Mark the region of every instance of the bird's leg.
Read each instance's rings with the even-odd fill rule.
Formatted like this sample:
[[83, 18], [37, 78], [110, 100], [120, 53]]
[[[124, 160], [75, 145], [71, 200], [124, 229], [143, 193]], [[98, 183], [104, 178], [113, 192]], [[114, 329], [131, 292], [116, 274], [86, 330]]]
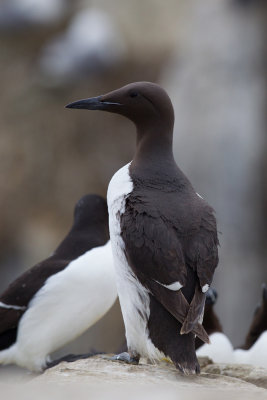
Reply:
[[125, 362], [129, 364], [137, 365], [139, 364], [140, 356], [136, 351], [129, 348], [128, 351], [129, 352], [124, 352], [117, 355], [115, 355], [112, 357], [111, 358], [112, 361], [120, 361]]

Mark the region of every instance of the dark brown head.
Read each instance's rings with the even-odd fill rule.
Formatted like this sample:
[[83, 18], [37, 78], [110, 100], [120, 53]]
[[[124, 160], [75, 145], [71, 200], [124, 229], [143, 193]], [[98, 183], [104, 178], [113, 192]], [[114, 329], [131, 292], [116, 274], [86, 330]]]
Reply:
[[53, 254], [53, 257], [65, 259], [74, 259], [85, 253], [87, 251], [95, 247], [104, 245], [109, 240], [108, 217], [107, 201], [103, 197], [92, 194], [83, 196], [76, 204], [74, 211], [74, 221], [70, 230]]
[[96, 226], [100, 225], [104, 227], [108, 227], [108, 218], [107, 203], [105, 199], [101, 196], [93, 194], [88, 194], [81, 197], [77, 203], [76, 203], [74, 211], [74, 221], [72, 229], [77, 231], [85, 229], [89, 229], [93, 226]]
[[158, 84], [147, 82], [135, 82], [101, 96], [76, 101], [67, 105], [66, 108], [71, 108], [93, 110], [101, 110], [119, 114], [126, 117], [135, 123], [138, 131], [145, 131], [161, 127], [161, 131], [170, 133], [172, 135], [174, 120], [174, 113], [171, 101], [166, 92]]

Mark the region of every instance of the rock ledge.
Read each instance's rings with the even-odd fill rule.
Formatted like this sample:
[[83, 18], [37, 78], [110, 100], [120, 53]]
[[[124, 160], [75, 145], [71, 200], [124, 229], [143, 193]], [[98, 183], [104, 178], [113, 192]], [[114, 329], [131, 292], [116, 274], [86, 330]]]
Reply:
[[65, 384], [69, 383], [90, 384], [94, 386], [103, 385], [124, 387], [127, 385], [133, 385], [136, 387], [146, 385], [166, 385], [166, 387], [186, 391], [190, 391], [190, 395], [195, 392], [199, 393], [203, 391], [206, 393], [212, 392], [214, 394], [218, 391], [228, 395], [232, 394], [238, 395], [244, 399], [251, 398], [256, 395], [260, 398], [267, 398], [267, 371], [261, 368], [257, 368], [247, 365], [237, 365], [215, 364], [207, 358], [200, 358], [201, 372], [200, 376], [184, 376], [179, 373], [171, 363], [161, 361], [159, 364], [149, 364], [142, 360], [138, 366], [130, 365], [119, 362], [113, 362], [107, 359], [106, 355], [99, 355], [91, 358], [79, 360], [72, 363], [68, 363], [64, 362], [46, 371], [41, 375], [31, 381], [28, 385], [33, 385], [45, 383]]

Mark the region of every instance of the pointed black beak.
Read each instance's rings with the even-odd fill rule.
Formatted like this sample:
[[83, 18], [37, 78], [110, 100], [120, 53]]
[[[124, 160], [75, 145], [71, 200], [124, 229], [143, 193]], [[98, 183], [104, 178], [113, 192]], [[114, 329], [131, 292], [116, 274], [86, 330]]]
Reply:
[[96, 110], [107, 110], [108, 106], [113, 105], [122, 105], [119, 103], [105, 101], [101, 101], [102, 97], [103, 96], [97, 96], [99, 97], [94, 97], [86, 99], [79, 100], [69, 104], [64, 107], [67, 108], [79, 109]]

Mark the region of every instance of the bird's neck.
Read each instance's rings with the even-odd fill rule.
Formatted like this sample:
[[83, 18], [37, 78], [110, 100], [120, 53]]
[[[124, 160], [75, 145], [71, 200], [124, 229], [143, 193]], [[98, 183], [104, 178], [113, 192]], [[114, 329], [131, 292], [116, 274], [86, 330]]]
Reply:
[[136, 149], [133, 161], [133, 164], [136, 164], [148, 167], [150, 165], [154, 167], [163, 163], [166, 165], [176, 165], [174, 160], [173, 151], [173, 135], [172, 128], [167, 129], [160, 126], [155, 126], [146, 128], [142, 127], [142, 129], [137, 128], [137, 136]]
[[99, 223], [100, 224], [90, 225], [90, 231], [88, 228], [84, 229], [83, 228], [77, 229], [74, 227], [72, 228], [66, 237], [59, 245], [53, 254], [58, 258], [73, 260], [86, 252], [92, 248], [104, 245], [109, 239], [109, 232], [107, 226], [103, 226]]

